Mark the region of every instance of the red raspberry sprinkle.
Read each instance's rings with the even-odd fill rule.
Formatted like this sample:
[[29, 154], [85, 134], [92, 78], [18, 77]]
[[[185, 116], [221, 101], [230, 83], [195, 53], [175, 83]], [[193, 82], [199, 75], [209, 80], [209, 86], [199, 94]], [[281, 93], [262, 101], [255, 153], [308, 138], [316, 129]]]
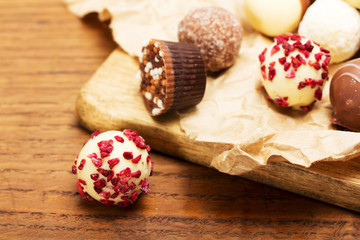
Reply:
[[116, 193], [113, 193], [110, 197], [114, 199], [120, 194], [118, 192], [114, 192]]
[[330, 51], [322, 47], [320, 47], [320, 50], [325, 53], [330, 53]]
[[114, 175], [114, 171], [110, 170], [109, 171], [107, 178], [107, 182], [111, 181]]
[[314, 94], [316, 99], [320, 101], [322, 98], [322, 91], [319, 87], [315, 92]]
[[103, 191], [101, 189], [105, 187], [106, 186], [106, 182], [104, 178], [103, 180], [102, 178], [94, 182], [94, 187], [95, 191], [97, 189], [101, 191], [99, 192]]
[[144, 178], [144, 179], [140, 181], [139, 185], [141, 185], [141, 189], [144, 193], [148, 193], [150, 192], [149, 181], [148, 183], [148, 178]]
[[138, 171], [131, 173], [131, 177], [138, 178], [141, 176], [141, 172], [139, 169]]
[[295, 71], [296, 71], [293, 67], [289, 73], [285, 75], [285, 78], [294, 78], [295, 76]]
[[114, 158], [109, 160], [108, 159], [109, 168], [112, 169], [120, 162], [120, 159], [118, 158]]
[[278, 60], [281, 65], [284, 65], [286, 63], [286, 59], [288, 58], [284, 57], [281, 57], [283, 58], [279, 58]]
[[136, 157], [137, 158], [132, 159], [132, 163], [137, 164], [138, 164], [141, 159], [141, 154]]
[[86, 162], [86, 160], [84, 159], [82, 159], [78, 167], [79, 170], [82, 170]]
[[100, 150], [101, 156], [101, 158], [104, 158], [110, 155], [110, 154], [113, 150], [113, 145], [112, 147], [113, 141], [113, 140], [109, 139], [111, 140], [106, 141], [106, 140], [98, 142], [98, 144], [97, 144]]
[[125, 169], [124, 169], [117, 174], [117, 175], [122, 176], [130, 177], [131, 173], [131, 169], [128, 167]]
[[267, 50], [267, 48], [265, 48], [262, 52], [258, 57], [259, 57], [259, 60], [261, 64], [265, 61], [265, 54]]
[[90, 175], [91, 179], [95, 181], [98, 180], [99, 176], [99, 174], [97, 173], [92, 174]]
[[304, 47], [305, 45], [305, 50], [309, 51], [307, 52], [312, 52], [312, 51], [314, 47], [309, 39], [305, 44]]
[[133, 157], [133, 153], [128, 151], [127, 151], [123, 153], [123, 157], [128, 160], [132, 159]]
[[151, 165], [151, 170], [149, 176], [152, 176], [153, 174], [154, 167], [154, 163], [152, 160]]
[[80, 195], [80, 196], [84, 196], [85, 192], [83, 191], [83, 187], [81, 185], [79, 181], [76, 183], [76, 185], [77, 189]]
[[123, 139], [122, 137], [117, 135], [118, 136], [113, 137], [116, 138], [114, 139], [121, 143], [125, 142], [124, 141], [124, 137]]
[[279, 45], [283, 43], [284, 41], [288, 41], [289, 40], [289, 36], [279, 35], [275, 37], [274, 36], [274, 40], [275, 40], [277, 45]]
[[320, 53], [316, 53], [314, 56], [316, 61], [320, 61], [322, 56], [325, 54], [322, 52], [318, 52]]
[[72, 172], [73, 174], [77, 174], [77, 170], [75, 165], [73, 165], [72, 168]]
[[109, 170], [107, 170], [102, 168], [98, 168], [97, 171], [105, 177], [107, 177], [109, 174]]
[[284, 107], [288, 107], [288, 102], [287, 104], [288, 97], [282, 97], [284, 98], [279, 97], [275, 97], [274, 100], [275, 103], [279, 106]]
[[86, 181], [81, 179], [78, 179], [79, 182], [83, 185], [87, 185]]
[[116, 178], [112, 178], [111, 181], [112, 185], [114, 185], [114, 186], [119, 182], [120, 178], [118, 177], [114, 177]]
[[290, 35], [290, 39], [294, 41], [298, 41], [301, 40], [302, 37], [300, 35], [296, 34], [288, 34]]
[[288, 71], [290, 69], [291, 65], [291, 63], [289, 62], [285, 62], [284, 65], [284, 71]]
[[276, 69], [274, 67], [270, 66], [268, 67], [269, 75], [269, 80], [272, 81], [276, 74]]
[[102, 132], [99, 130], [94, 131], [91, 135], [91, 139], [92, 139], [100, 134]]
[[131, 199], [134, 203], [137, 199], [138, 197], [138, 191], [137, 193], [136, 191], [132, 193]]
[[280, 50], [280, 47], [278, 45], [274, 45], [274, 46], [271, 51], [271, 56]]
[[106, 199], [109, 199], [110, 197], [110, 192], [100, 192], [102, 193], [98, 194]]

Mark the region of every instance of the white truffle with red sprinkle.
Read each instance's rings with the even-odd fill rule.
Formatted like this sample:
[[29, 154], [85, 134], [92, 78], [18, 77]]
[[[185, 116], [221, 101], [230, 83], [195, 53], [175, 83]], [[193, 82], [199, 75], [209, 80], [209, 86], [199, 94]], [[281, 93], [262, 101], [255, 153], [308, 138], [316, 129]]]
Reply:
[[77, 175], [78, 180], [76, 185], [79, 193], [83, 199], [90, 200], [94, 199], [104, 204], [111, 206], [116, 205], [121, 207], [125, 207], [133, 204], [141, 193], [146, 193], [150, 192], [149, 183], [149, 176], [151, 176], [154, 163], [150, 161], [150, 154], [149, 156], [150, 147], [146, 144], [144, 139], [135, 131], [126, 129], [122, 131], [109, 131], [101, 133], [97, 130], [91, 135], [91, 139], [85, 143], [78, 156], [72, 169], [72, 172]]
[[274, 38], [274, 43], [269, 47], [264, 49], [259, 56], [261, 73], [262, 73], [262, 83], [270, 99], [275, 102], [278, 106], [300, 110], [310, 110], [314, 101], [322, 99], [323, 88], [326, 81], [329, 77], [329, 71], [328, 66], [331, 58], [329, 51], [321, 47], [316, 43], [304, 37], [294, 34], [289, 34], [285, 35], [280, 35]]

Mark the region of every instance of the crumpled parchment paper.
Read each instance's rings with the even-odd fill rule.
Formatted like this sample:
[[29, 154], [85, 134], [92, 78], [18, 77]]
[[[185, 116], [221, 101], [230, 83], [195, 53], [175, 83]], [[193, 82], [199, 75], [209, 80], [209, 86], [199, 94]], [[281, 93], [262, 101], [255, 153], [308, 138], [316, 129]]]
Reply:
[[[247, 23], [242, 10], [242, 1], [222, 0], [203, 0], [199, 1], [181, 0], [154, 0], [150, 1], [134, 0], [64, 0], [71, 12], [80, 17], [92, 12], [98, 12], [100, 21], [111, 20], [110, 25], [115, 40], [124, 51], [133, 56], [137, 55], [145, 39], [154, 38], [166, 40], [177, 41], [177, 25], [187, 13], [195, 8], [212, 5], [218, 5], [237, 15], [244, 28], [244, 35], [239, 56], [235, 63], [231, 68], [216, 75], [208, 76], [205, 95], [201, 103], [189, 111], [180, 113], [180, 127], [190, 137], [200, 141], [227, 143], [233, 144], [233, 148], [214, 157], [210, 165], [223, 172], [231, 174], [240, 174], [265, 164], [274, 156], [279, 156], [292, 163], [307, 167], [318, 161], [343, 161], [351, 159], [360, 155], [360, 133], [336, 129], [330, 122], [332, 111], [329, 99], [329, 82], [325, 87], [322, 101], [316, 103], [310, 112], [303, 112], [279, 108], [265, 98], [260, 82], [261, 74], [259, 70], [258, 55], [267, 46], [273, 42], [252, 29]], [[334, 72], [338, 66], [331, 66], [330, 74]]]

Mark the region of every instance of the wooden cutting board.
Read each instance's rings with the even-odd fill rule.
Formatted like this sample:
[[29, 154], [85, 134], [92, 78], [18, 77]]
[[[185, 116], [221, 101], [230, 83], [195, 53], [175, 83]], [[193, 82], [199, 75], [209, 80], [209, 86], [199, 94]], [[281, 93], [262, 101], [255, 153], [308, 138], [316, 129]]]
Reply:
[[[151, 146], [154, 150], [209, 167], [214, 154], [222, 150], [229, 150], [232, 145], [197, 141], [186, 136], [180, 129], [178, 116], [175, 114], [154, 120], [146, 111], [139, 93], [139, 84], [135, 77], [138, 67], [138, 61], [118, 49], [111, 54], [94, 75], [82, 88], [76, 103], [76, 108], [81, 124], [86, 128], [92, 131], [98, 129], [103, 131], [108, 130], [131, 128], [139, 132]], [[242, 177], [333, 204], [360, 212], [360, 158], [345, 162], [323, 162], [314, 164], [309, 169], [285, 162], [275, 161], [248, 173], [241, 175]]]

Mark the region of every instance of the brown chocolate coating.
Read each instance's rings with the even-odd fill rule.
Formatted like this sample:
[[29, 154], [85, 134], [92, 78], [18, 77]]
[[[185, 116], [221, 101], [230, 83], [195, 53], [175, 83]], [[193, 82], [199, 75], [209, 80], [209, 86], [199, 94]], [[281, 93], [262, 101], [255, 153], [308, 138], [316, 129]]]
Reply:
[[208, 71], [216, 72], [229, 67], [234, 63], [239, 53], [242, 37], [242, 27], [235, 15], [222, 8], [213, 6], [211, 7], [206, 7], [197, 9], [191, 12], [179, 23], [178, 30], [178, 38], [180, 42], [189, 43], [194, 44], [199, 47]]
[[179, 110], [196, 105], [202, 100], [206, 85], [206, 75], [205, 64], [200, 52], [199, 48], [192, 44], [188, 44], [151, 39], [147, 45], [143, 47], [139, 65], [141, 76], [141, 82], [140, 89], [147, 111], [153, 116], [157, 116], [173, 110]]
[[346, 63], [336, 71], [332, 79], [330, 86], [330, 100], [334, 110], [331, 122], [338, 125], [342, 126], [350, 130], [355, 131], [360, 131], [360, 58], [358, 58], [353, 60]]

